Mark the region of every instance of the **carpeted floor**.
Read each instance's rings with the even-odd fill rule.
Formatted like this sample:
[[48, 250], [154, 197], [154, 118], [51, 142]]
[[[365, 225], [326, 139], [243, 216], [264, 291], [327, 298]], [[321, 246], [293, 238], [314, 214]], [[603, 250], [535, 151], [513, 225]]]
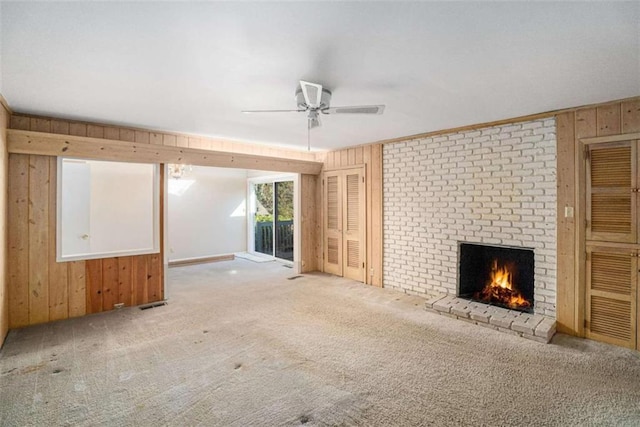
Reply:
[[267, 425], [361, 426], [462, 425], [559, 425], [640, 425], [640, 356], [637, 352], [565, 336], [556, 336], [551, 344], [545, 345], [423, 311], [422, 299], [321, 274], [307, 275], [290, 280], [293, 271], [275, 262], [259, 264], [240, 259], [212, 264], [170, 269], [170, 304], [143, 311], [132, 308], [12, 331], [0, 353], [0, 426], [48, 425], [151, 425], [254, 426]]

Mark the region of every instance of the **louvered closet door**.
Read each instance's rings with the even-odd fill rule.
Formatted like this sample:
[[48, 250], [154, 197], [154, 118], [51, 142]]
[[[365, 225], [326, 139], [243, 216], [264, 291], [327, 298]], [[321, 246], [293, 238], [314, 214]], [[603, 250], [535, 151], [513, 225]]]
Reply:
[[364, 173], [362, 168], [343, 171], [344, 194], [343, 195], [343, 264], [344, 277], [364, 282], [365, 276], [364, 255], [366, 246], [365, 241], [364, 198], [365, 189], [364, 178]]
[[638, 250], [600, 246], [587, 246], [587, 260], [586, 331], [586, 337], [617, 345], [632, 348], [636, 348], [638, 322], [637, 315]]
[[324, 251], [323, 255], [324, 261], [324, 271], [331, 274], [342, 276], [343, 272], [343, 250], [342, 223], [343, 219], [342, 210], [342, 175], [339, 170], [334, 172], [325, 172], [324, 177], [323, 190], [324, 210], [323, 214], [324, 222]]
[[366, 251], [365, 230], [365, 176], [364, 167], [325, 172], [323, 180], [324, 204], [324, 271], [333, 274], [365, 282], [365, 255]]
[[632, 243], [637, 242], [637, 169], [637, 150], [635, 142], [628, 141], [619, 143], [597, 144], [588, 147], [588, 154], [586, 184], [587, 208], [587, 224], [586, 237], [587, 241], [598, 241]]

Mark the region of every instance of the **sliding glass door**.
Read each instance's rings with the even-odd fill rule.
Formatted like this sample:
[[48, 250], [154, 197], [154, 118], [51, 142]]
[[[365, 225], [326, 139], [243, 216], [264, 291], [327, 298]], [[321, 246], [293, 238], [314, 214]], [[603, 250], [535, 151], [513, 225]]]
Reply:
[[275, 201], [274, 205], [275, 213], [274, 223], [275, 231], [275, 236], [274, 249], [276, 257], [290, 261], [293, 261], [294, 236], [293, 231], [293, 208], [294, 204], [293, 193], [293, 181], [274, 182], [275, 190]]
[[254, 251], [279, 258], [284, 260], [293, 261], [294, 243], [294, 181], [272, 181], [274, 182], [252, 183], [252, 197], [254, 201], [253, 222]]
[[273, 255], [273, 231], [274, 209], [273, 197], [274, 189], [273, 183], [257, 183], [253, 185], [253, 191], [255, 199], [255, 207], [253, 224], [254, 234], [254, 248], [255, 252], [259, 252], [267, 255]]

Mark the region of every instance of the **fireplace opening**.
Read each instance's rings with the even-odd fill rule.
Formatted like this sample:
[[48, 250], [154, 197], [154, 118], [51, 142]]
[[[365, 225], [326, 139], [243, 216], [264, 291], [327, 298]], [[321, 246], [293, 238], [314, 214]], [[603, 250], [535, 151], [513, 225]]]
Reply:
[[532, 249], [501, 246], [494, 246], [471, 243], [459, 242], [459, 251], [458, 297], [529, 313], [533, 313], [534, 301], [534, 254]]

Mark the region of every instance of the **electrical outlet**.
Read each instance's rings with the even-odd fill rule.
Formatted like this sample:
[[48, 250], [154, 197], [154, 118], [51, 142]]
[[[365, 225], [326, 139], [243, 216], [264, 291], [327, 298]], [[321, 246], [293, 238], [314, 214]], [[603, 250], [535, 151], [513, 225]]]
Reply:
[[115, 305], [114, 303], [114, 308], [116, 309], [120, 309], [124, 307], [124, 303], [116, 303]]
[[374, 275], [374, 268], [370, 268], [370, 277], [373, 277]]

